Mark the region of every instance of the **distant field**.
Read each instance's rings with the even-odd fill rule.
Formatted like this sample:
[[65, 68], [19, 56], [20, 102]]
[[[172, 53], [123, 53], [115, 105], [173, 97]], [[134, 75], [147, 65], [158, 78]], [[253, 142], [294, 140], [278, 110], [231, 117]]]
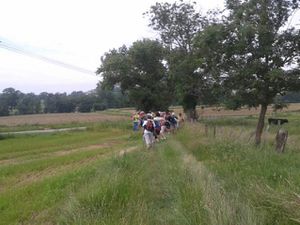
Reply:
[[[130, 120], [130, 115], [136, 111], [132, 108], [124, 108], [120, 109], [111, 109], [99, 112], [91, 113], [60, 113], [48, 114], [26, 115], [12, 116], [4, 117], [0, 117], [0, 126], [9, 126], [32, 125], [47, 125], [81, 123], [88, 123], [108, 121], [119, 121]], [[259, 115], [259, 109], [249, 109], [245, 108], [238, 110], [228, 110], [222, 107], [206, 107], [202, 108], [197, 106], [197, 110], [201, 118], [202, 117], [207, 117], [230, 116], [236, 116]], [[300, 111], [300, 104], [290, 104], [288, 107], [278, 112], [293, 112]], [[169, 108], [177, 113], [183, 112], [182, 107], [176, 106]], [[271, 115], [273, 111], [270, 105], [267, 114]]]
[[[260, 108], [253, 108], [249, 109], [245, 107], [241, 109], [237, 110], [229, 110], [223, 107], [204, 107], [198, 106], [197, 109], [198, 115], [199, 113], [200, 118], [222, 117], [233, 116], [247, 116], [254, 115], [252, 116], [259, 115]], [[300, 103], [299, 103], [288, 104], [288, 108], [284, 108], [283, 110], [278, 110], [277, 113], [292, 112], [300, 112]], [[173, 110], [178, 114], [180, 111], [182, 114], [183, 110], [182, 107], [178, 106], [175, 106], [170, 108]], [[274, 112], [273, 111], [272, 106], [269, 106], [267, 112], [267, 116], [273, 116]]]
[[130, 118], [124, 114], [112, 113], [108, 114], [104, 113], [55, 113], [53, 114], [46, 114], [26, 115], [12, 116], [4, 117], [0, 117], [0, 126], [7, 126], [30, 125], [50, 125], [57, 124], [78, 123], [90, 123], [94, 122], [113, 121], [120, 121], [125, 120]]
[[[214, 116], [241, 116], [254, 115], [258, 115], [260, 110], [259, 108], [255, 109], [256, 108], [247, 109], [249, 108], [244, 108], [237, 110], [228, 110], [222, 107], [219, 108], [215, 107], [204, 107], [204, 109], [201, 109], [201, 107], [197, 107], [199, 108], [197, 109], [200, 115], [201, 116], [205, 117]], [[300, 104], [298, 103], [288, 104], [288, 108], [284, 108], [283, 110], [278, 110], [278, 112], [293, 112], [300, 111]], [[268, 108], [267, 115], [271, 115], [273, 112], [272, 106], [269, 106]]]

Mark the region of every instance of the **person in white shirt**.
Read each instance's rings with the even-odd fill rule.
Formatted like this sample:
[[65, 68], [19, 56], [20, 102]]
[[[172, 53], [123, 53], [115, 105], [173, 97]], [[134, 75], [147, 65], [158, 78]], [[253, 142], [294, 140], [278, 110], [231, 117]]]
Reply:
[[164, 134], [165, 133], [164, 118], [162, 117], [160, 112], [157, 112], [156, 115], [153, 120], [154, 120], [155, 126], [155, 130], [157, 137], [157, 141], [161, 140], [165, 140], [166, 138]]
[[145, 142], [147, 149], [149, 149], [153, 147], [155, 140], [154, 136], [155, 124], [153, 120], [151, 115], [147, 115], [147, 120], [144, 121], [143, 125], [142, 125], [144, 129], [143, 134], [143, 138]]

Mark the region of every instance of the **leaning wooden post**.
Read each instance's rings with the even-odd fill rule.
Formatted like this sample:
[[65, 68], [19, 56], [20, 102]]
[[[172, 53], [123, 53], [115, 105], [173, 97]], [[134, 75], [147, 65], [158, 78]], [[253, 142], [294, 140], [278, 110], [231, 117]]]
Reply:
[[205, 124], [205, 136], [208, 136], [208, 126], [209, 125]]
[[276, 138], [276, 151], [279, 153], [283, 153], [284, 151], [288, 136], [288, 131], [285, 130], [281, 128], [277, 131]]
[[216, 136], [216, 125], [214, 125], [213, 130], [213, 135], [215, 139]]

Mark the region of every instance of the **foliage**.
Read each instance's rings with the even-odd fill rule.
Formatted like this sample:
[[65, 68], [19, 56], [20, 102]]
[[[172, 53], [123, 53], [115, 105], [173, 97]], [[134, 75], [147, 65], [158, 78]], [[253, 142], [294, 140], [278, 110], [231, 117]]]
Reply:
[[0, 96], [0, 116], [8, 116], [9, 114], [9, 110], [7, 105], [4, 99]]
[[104, 110], [108, 108], [120, 108], [127, 107], [131, 106], [130, 102], [126, 93], [122, 93], [121, 89], [119, 87], [115, 86], [112, 90], [108, 90], [101, 87], [101, 85], [98, 85], [96, 89], [97, 101], [98, 102], [93, 105], [94, 110]]
[[0, 116], [8, 116], [10, 112], [14, 110], [16, 106], [21, 93], [22, 92], [17, 91], [13, 88], [7, 88], [3, 90], [2, 94], [0, 94]]
[[41, 106], [39, 97], [32, 93], [28, 93], [30, 94], [21, 94], [21, 96], [19, 98], [16, 107], [17, 112], [18, 110], [18, 114], [33, 114], [40, 113], [41, 111]]
[[206, 20], [200, 13], [196, 12], [195, 5], [197, 3], [185, 3], [181, 1], [178, 3], [176, 2], [172, 4], [168, 3], [155, 3], [147, 13], [144, 13], [150, 17], [150, 22], [149, 26], [159, 33], [162, 42], [168, 49], [167, 55], [168, 69], [169, 75], [172, 80], [172, 85], [183, 106], [185, 111], [189, 117], [194, 118], [196, 117], [195, 108], [200, 99], [208, 98], [208, 94], [211, 87], [209, 76], [199, 69], [202, 63], [201, 59], [198, 58], [194, 51], [193, 40], [197, 33], [201, 31], [206, 24]]
[[276, 112], [285, 108], [288, 108], [288, 104], [282, 101], [282, 98], [279, 98], [277, 95], [274, 99], [274, 101], [272, 107], [273, 110], [276, 114]]
[[140, 41], [134, 42], [130, 48], [123, 46], [117, 50], [114, 49], [106, 53], [101, 59], [102, 63], [100, 67], [98, 68], [97, 73], [103, 77], [102, 87], [108, 88], [112, 88], [116, 85], [119, 85], [122, 91], [127, 94], [130, 101], [139, 109], [147, 111], [152, 110], [163, 110], [167, 109], [171, 101], [171, 97], [169, 90], [169, 86], [166, 74], [166, 69], [163, 64], [164, 54], [164, 48], [156, 41], [154, 41], [147, 39]]
[[20, 98], [21, 92], [17, 90], [14, 90], [16, 89], [9, 87], [11, 88], [7, 88], [2, 91], [1, 99], [2, 97], [6, 103], [6, 106], [7, 104], [9, 110], [11, 111], [16, 107], [18, 100], [19, 96]]
[[202, 17], [200, 13], [196, 12], [195, 7], [195, 3], [184, 3], [182, 0], [178, 3], [176, 2], [172, 4], [166, 2], [164, 3], [157, 3], [151, 7], [149, 11], [144, 14], [150, 16], [150, 22], [149, 26], [153, 28], [154, 30], [159, 32], [162, 41], [168, 48], [173, 49], [180, 49], [186, 53], [193, 52], [192, 38], [200, 31], [204, 23], [204, 19]]
[[218, 68], [224, 93], [227, 97], [227, 101], [234, 109], [244, 105], [251, 107], [261, 106], [261, 111], [256, 133], [256, 143], [259, 144], [263, 127], [265, 113], [268, 105], [272, 103], [275, 96], [279, 94], [284, 95], [287, 91], [300, 90], [299, 70], [300, 52], [300, 31], [292, 27], [288, 27], [288, 21], [293, 10], [297, 8], [299, 1], [279, 0], [281, 1], [273, 0], [269, 1], [259, 0], [238, 1], [228, 0], [226, 4], [229, 15], [217, 23], [212, 23], [203, 34], [200, 34], [197, 43], [200, 54], [206, 54], [205, 59], [211, 58], [207, 64], [212, 61], [212, 65]]
[[108, 108], [117, 108], [130, 106], [127, 97], [121, 93], [121, 90], [117, 89], [111, 90], [102, 90], [99, 86], [95, 91], [91, 91], [86, 93], [81, 91], [75, 91], [70, 94], [64, 93], [55, 93], [55, 94], [44, 92], [37, 95], [33, 93], [29, 93], [25, 94], [19, 91], [12, 88], [4, 89], [2, 94], [0, 94], [0, 116], [5, 116], [19, 114], [19, 115], [26, 114], [51, 113], [66, 113], [78, 111], [81, 112], [89, 112], [97, 110], [104, 110]]

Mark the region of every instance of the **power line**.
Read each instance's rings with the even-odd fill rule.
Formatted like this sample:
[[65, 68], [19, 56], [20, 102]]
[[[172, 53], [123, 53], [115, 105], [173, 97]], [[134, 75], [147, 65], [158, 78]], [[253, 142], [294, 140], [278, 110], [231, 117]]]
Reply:
[[0, 47], [9, 51], [19, 54], [31, 57], [49, 63], [62, 67], [79, 72], [92, 75], [96, 75], [95, 74], [93, 71], [70, 64], [54, 59], [37, 54], [20, 48], [15, 47], [5, 43], [2, 41], [0, 41]]

